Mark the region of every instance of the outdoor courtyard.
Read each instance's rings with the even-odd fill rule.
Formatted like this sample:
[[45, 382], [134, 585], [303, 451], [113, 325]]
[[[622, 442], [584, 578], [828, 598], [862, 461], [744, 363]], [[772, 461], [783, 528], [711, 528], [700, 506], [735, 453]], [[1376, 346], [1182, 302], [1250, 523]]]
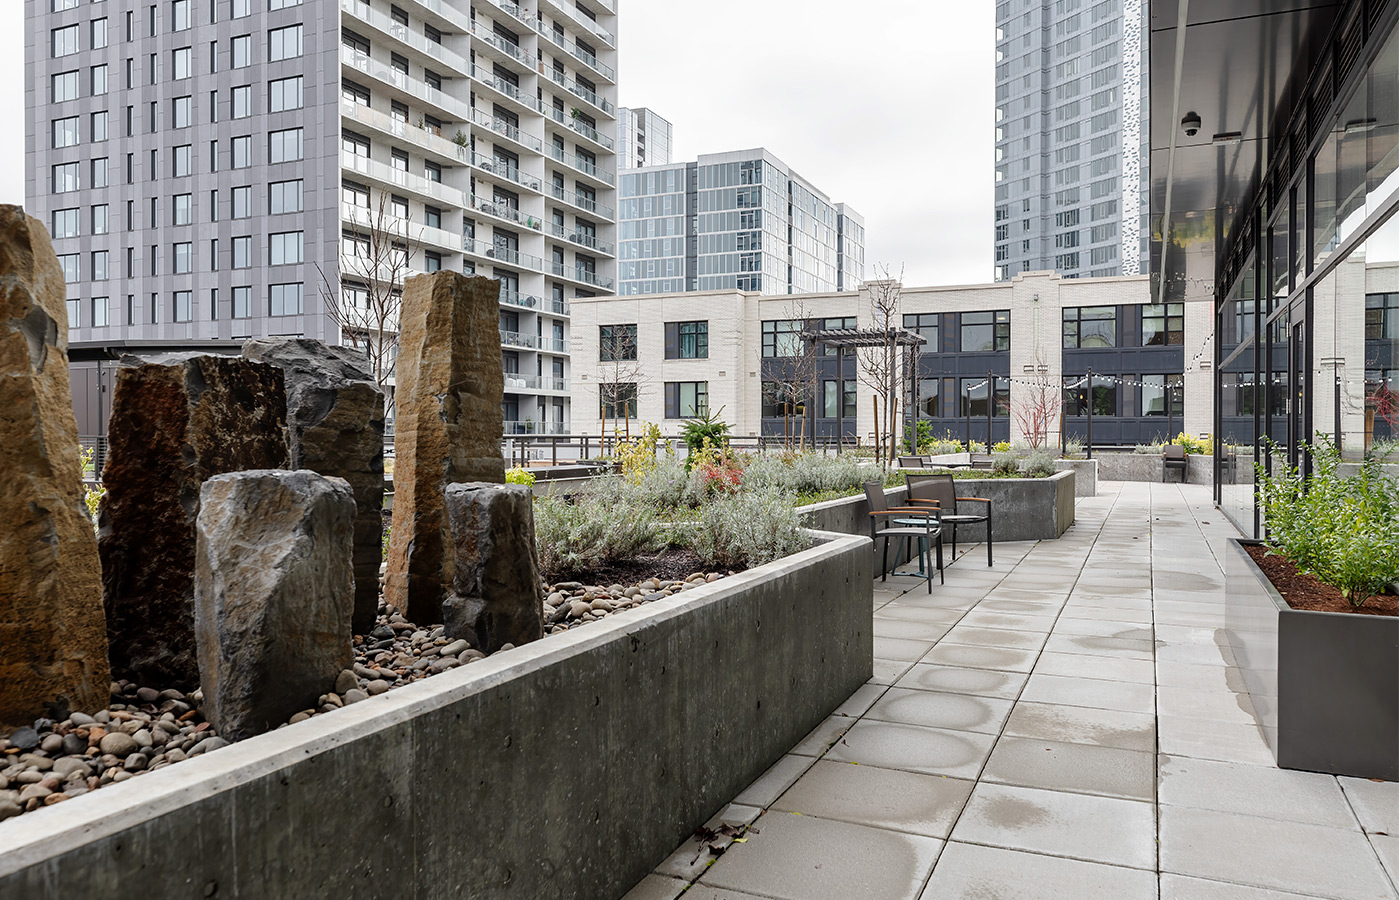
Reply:
[[704, 838], [691, 838], [626, 895], [626, 900], [699, 900], [887, 898], [1253, 900], [1300, 898], [1396, 898], [1397, 786], [1391, 783], [1279, 769], [1259, 728], [1223, 632], [1223, 551], [1237, 531], [1212, 504], [1208, 486], [1100, 482], [1097, 496], [1078, 499], [1075, 525], [1058, 541], [996, 544], [994, 567], [983, 566], [985, 547], [960, 545], [961, 556], [929, 594], [922, 577], [902, 573], [874, 583], [874, 676], [829, 718], [714, 817]]

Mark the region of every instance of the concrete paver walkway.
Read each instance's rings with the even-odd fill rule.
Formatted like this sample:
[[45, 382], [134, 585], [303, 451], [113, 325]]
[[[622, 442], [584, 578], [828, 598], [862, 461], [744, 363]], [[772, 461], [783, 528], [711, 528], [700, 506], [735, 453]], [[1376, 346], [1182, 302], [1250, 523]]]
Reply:
[[997, 545], [995, 567], [978, 566], [977, 546], [969, 549], [930, 596], [921, 579], [899, 575], [875, 584], [875, 677], [711, 821], [752, 827], [714, 861], [696, 839], [690, 840], [626, 896], [629, 900], [738, 900], [759, 897], [794, 900], [913, 899], [1296, 900], [1300, 897], [1389, 900], [1397, 897], [1397, 785], [1276, 769], [1221, 634], [1222, 550], [1235, 530], [1198, 486], [1100, 482], [1099, 496], [1078, 501], [1076, 525], [1058, 541]]

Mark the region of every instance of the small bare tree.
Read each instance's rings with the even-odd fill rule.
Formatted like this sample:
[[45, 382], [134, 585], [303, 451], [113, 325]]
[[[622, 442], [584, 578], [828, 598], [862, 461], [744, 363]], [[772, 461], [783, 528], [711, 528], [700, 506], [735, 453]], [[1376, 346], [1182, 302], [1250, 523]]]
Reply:
[[[609, 420], [621, 420], [624, 436], [630, 438], [630, 411], [634, 415], [640, 398], [640, 389], [644, 376], [639, 362], [636, 325], [616, 324], [600, 326], [598, 381], [602, 435], [606, 439]], [[610, 407], [613, 414], [609, 416]]]
[[1011, 405], [1011, 413], [1015, 421], [1017, 429], [1033, 450], [1049, 446], [1049, 436], [1053, 431], [1058, 432], [1063, 403], [1063, 388], [1051, 380], [1048, 374], [1048, 367], [1037, 352], [1032, 369], [1023, 380], [1026, 384], [1023, 391], [1012, 391], [1018, 397]]
[[323, 302], [327, 312], [351, 346], [364, 353], [377, 386], [385, 393], [387, 412], [393, 407], [393, 382], [397, 355], [403, 281], [414, 272], [411, 261], [421, 246], [409, 220], [393, 213], [387, 194], [380, 192], [374, 207], [358, 207], [340, 242], [338, 284], [333, 284], [327, 274], [321, 270]]
[[784, 423], [784, 447], [790, 450], [796, 444], [798, 448], [805, 448], [807, 418], [815, 401], [817, 366], [820, 350], [807, 338], [817, 327], [801, 300], [794, 300], [786, 306], [783, 314], [787, 322], [796, 323], [796, 330], [775, 334], [775, 363], [769, 371], [764, 373], [769, 396], [782, 407]]
[[877, 265], [875, 271], [877, 278], [864, 283], [869, 292], [872, 327], [884, 332], [884, 338], [878, 345], [865, 348], [859, 354], [858, 380], [875, 394], [875, 456], [883, 462], [894, 462], [901, 394], [901, 348], [895, 332], [902, 327], [901, 312], [903, 267], [897, 276], [892, 276], [889, 267]]

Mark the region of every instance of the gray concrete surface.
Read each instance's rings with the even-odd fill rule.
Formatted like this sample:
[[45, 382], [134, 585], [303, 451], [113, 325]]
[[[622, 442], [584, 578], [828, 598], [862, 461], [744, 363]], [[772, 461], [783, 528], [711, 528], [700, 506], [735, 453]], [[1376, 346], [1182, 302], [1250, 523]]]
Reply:
[[1098, 467], [1100, 462], [1096, 459], [1061, 459], [1054, 460], [1056, 469], [1062, 471], [1073, 471], [1075, 475], [1075, 487], [1076, 497], [1092, 497], [1097, 495]]
[[868, 539], [826, 534], [827, 542], [776, 563], [555, 636], [29, 815], [0, 823], [0, 897], [7, 898], [386, 898], [440, 897], [567, 898], [618, 897], [860, 688], [872, 675], [872, 578]]
[[[1093, 458], [1099, 463], [1098, 478], [1104, 481], [1145, 482], [1162, 482], [1163, 473], [1161, 456], [1157, 454], [1143, 454], [1096, 450]], [[1187, 483], [1199, 485], [1212, 485], [1214, 456], [1188, 454]], [[1166, 474], [1167, 482], [1178, 482], [1181, 478], [1180, 470], [1173, 470]]]

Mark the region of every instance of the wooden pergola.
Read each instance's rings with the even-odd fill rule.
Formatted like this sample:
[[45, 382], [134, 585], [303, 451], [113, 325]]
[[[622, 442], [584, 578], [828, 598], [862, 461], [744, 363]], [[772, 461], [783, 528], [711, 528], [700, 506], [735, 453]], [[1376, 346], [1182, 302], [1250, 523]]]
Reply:
[[[890, 366], [888, 391], [890, 397], [897, 396], [895, 381], [895, 369], [900, 370], [899, 380], [907, 383], [910, 398], [907, 410], [917, 405], [917, 378], [911, 374], [918, 367], [907, 365], [911, 350], [926, 343], [926, 339], [918, 333], [902, 328], [881, 328], [829, 329], [804, 332], [803, 338], [809, 345], [835, 348], [838, 392], [836, 407], [836, 432], [838, 449], [843, 432], [844, 380], [842, 368], [845, 350], [858, 351], [863, 348], [906, 348], [905, 364]], [[813, 367], [813, 405], [819, 402], [819, 375]], [[816, 416], [812, 416], [814, 442], [816, 434]], [[906, 411], [906, 425], [910, 421]], [[900, 384], [901, 390], [907, 385]]]

